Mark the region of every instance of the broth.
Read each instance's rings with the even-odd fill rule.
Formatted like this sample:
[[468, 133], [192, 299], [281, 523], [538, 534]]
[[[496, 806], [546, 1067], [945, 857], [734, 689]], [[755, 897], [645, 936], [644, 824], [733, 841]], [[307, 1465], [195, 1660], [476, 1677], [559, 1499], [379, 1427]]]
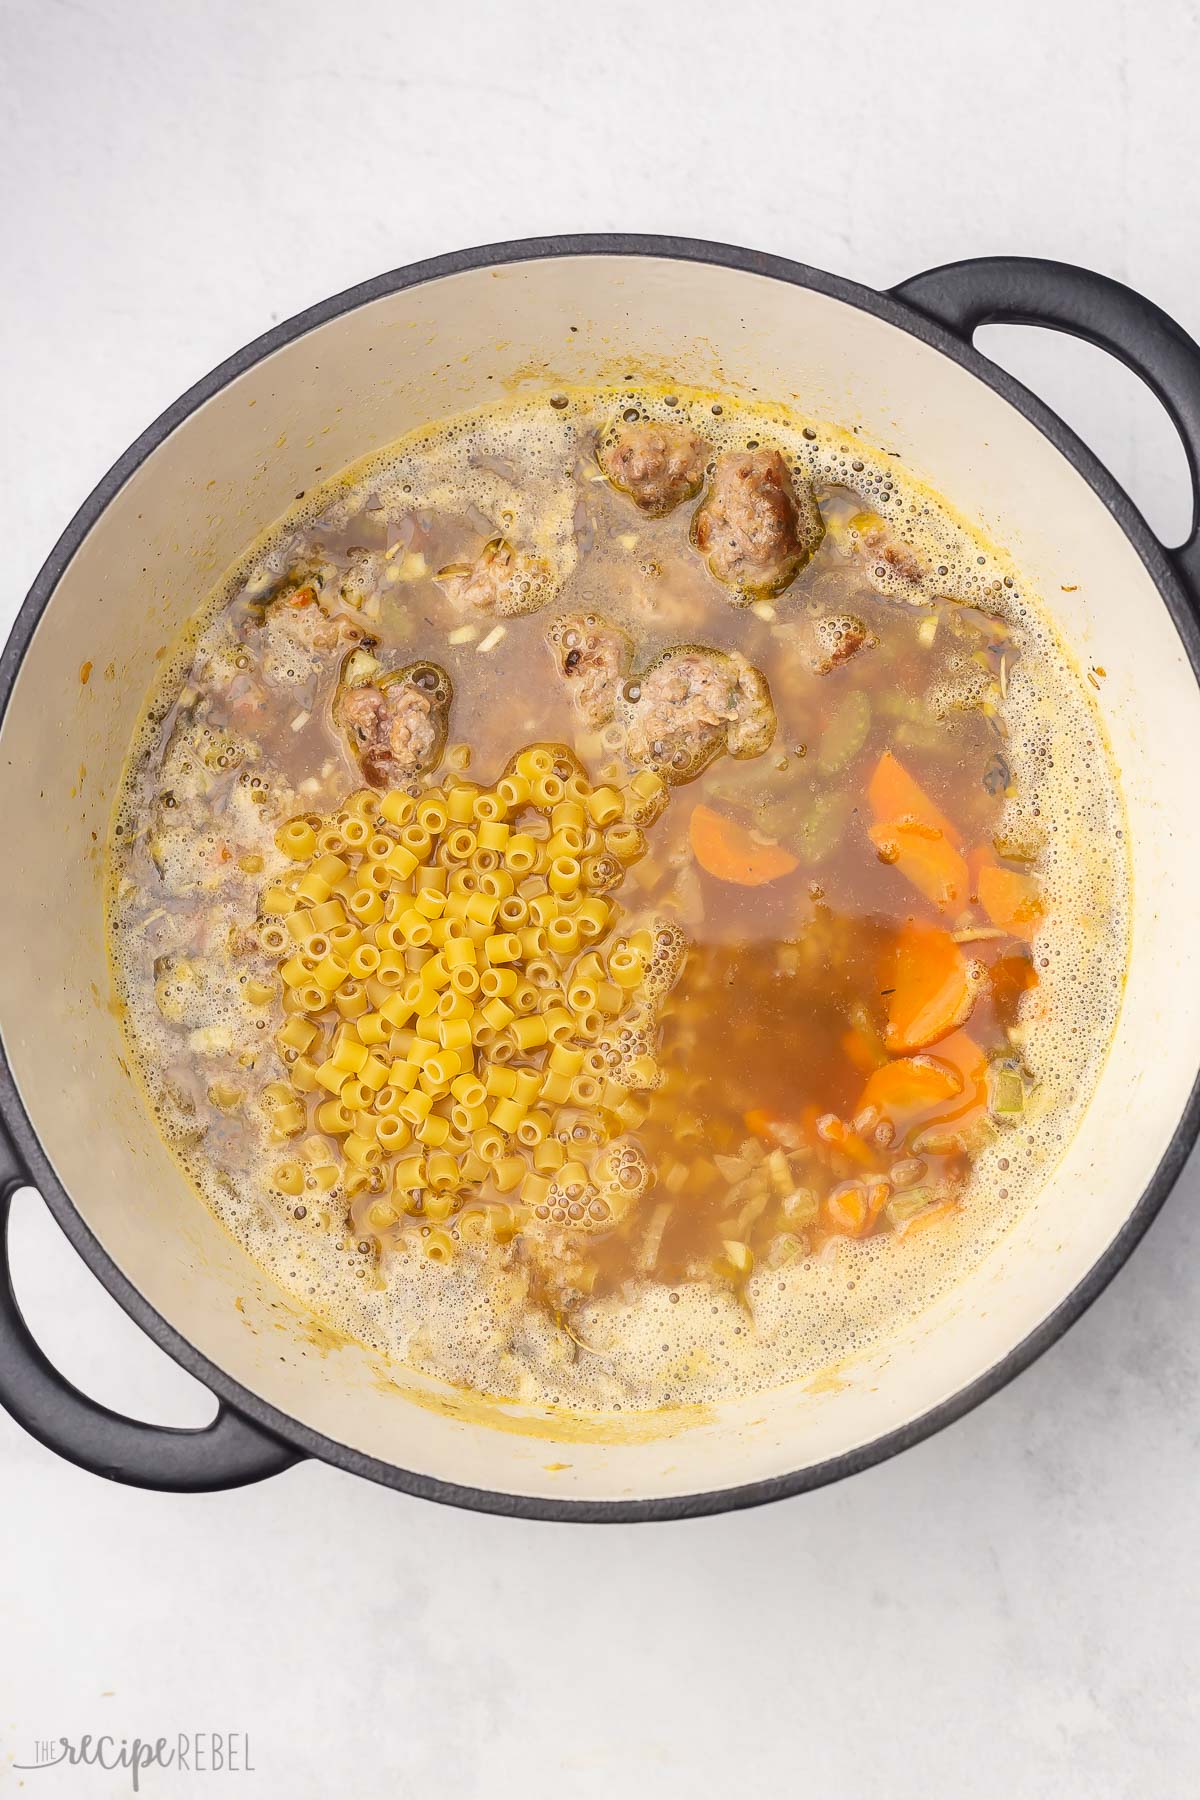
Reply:
[[388, 1353], [480, 1390], [604, 1407], [713, 1397], [792, 1379], [873, 1340], [971, 1266], [1028, 1202], [1085, 1104], [1116, 1020], [1126, 953], [1127, 881], [1116, 780], [1084, 687], [1015, 571], [890, 461], [830, 426], [708, 395], [623, 389], [499, 406], [412, 436], [309, 496], [226, 577], [151, 698], [114, 823], [110, 940], [130, 1044], [162, 1129], [209, 1206], [267, 1268], [337, 1325]]

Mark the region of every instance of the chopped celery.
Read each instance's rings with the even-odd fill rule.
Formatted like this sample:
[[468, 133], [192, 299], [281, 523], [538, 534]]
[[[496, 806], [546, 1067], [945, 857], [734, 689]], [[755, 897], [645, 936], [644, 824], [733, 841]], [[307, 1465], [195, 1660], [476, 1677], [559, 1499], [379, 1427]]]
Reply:
[[893, 1197], [885, 1209], [885, 1214], [893, 1229], [899, 1228], [925, 1209], [932, 1202], [933, 1196], [930, 1190], [924, 1187], [915, 1187]]
[[834, 792], [818, 795], [806, 816], [800, 820], [792, 845], [796, 852], [808, 865], [816, 865], [826, 860], [840, 843], [848, 820], [852, 802], [849, 795]]
[[993, 1110], [1000, 1115], [1013, 1116], [1023, 1113], [1025, 1098], [1024, 1084], [1018, 1072], [1012, 1069], [1000, 1068], [994, 1072], [992, 1095]]
[[804, 1259], [807, 1252], [806, 1242], [792, 1233], [778, 1233], [768, 1242], [765, 1260], [770, 1268], [781, 1268]]
[[819, 1202], [817, 1196], [812, 1190], [805, 1188], [797, 1188], [782, 1201], [782, 1210], [789, 1223], [796, 1226], [805, 1226], [815, 1222], [819, 1212]]
[[864, 691], [856, 689], [848, 692], [839, 702], [822, 734], [817, 759], [819, 768], [826, 774], [838, 773], [846, 767], [864, 746], [870, 729], [871, 701]]

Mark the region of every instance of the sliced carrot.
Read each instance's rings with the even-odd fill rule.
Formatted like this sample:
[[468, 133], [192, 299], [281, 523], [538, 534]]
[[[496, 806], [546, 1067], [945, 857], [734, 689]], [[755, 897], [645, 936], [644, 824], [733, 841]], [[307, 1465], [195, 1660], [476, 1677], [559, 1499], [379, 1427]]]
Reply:
[[955, 1065], [937, 1056], [923, 1054], [895, 1059], [873, 1073], [865, 1085], [859, 1103], [859, 1111], [874, 1105], [898, 1127], [915, 1117], [939, 1108], [962, 1093], [964, 1084], [962, 1075]]
[[873, 1105], [890, 1120], [902, 1137], [914, 1126], [962, 1126], [975, 1120], [987, 1107], [987, 1057], [967, 1032], [960, 1029], [939, 1041], [933, 1051], [895, 1059], [869, 1077], [858, 1103], [860, 1110]]
[[991, 964], [989, 975], [993, 1002], [999, 1023], [1005, 1028], [1016, 1022], [1019, 1003], [1022, 994], [1037, 985], [1038, 976], [1026, 952], [1020, 952], [997, 957]]
[[870, 1075], [885, 1060], [865, 1033], [856, 1027], [850, 1027], [841, 1037], [840, 1046], [844, 1056], [854, 1069], [865, 1076]]
[[970, 887], [968, 867], [960, 852], [960, 835], [940, 809], [894, 754], [887, 750], [880, 759], [868, 785], [868, 799], [876, 822], [867, 832], [881, 859], [895, 865], [927, 899], [941, 910], [958, 911], [966, 904]]
[[986, 867], [995, 865], [995, 855], [990, 845], [980, 845], [968, 852], [966, 858], [970, 882], [970, 895], [973, 900], [978, 898], [978, 882], [981, 871]]
[[882, 825], [905, 823], [921, 824], [942, 835], [957, 848], [962, 843], [958, 832], [921, 786], [891, 751], [885, 751], [881, 757], [868, 785], [868, 800], [876, 822]]
[[996, 865], [985, 865], [978, 871], [977, 888], [980, 902], [992, 923], [1027, 941], [1032, 939], [1041, 923], [1043, 911], [1038, 883], [1032, 875]]
[[953, 1102], [937, 1113], [937, 1121], [967, 1122], [987, 1107], [987, 1057], [972, 1037], [964, 1030], [958, 1030], [939, 1042], [934, 1053], [939, 1062], [947, 1064], [957, 1072], [961, 1081], [960, 1092]]
[[799, 865], [798, 858], [776, 843], [759, 843], [743, 826], [701, 803], [693, 808], [689, 828], [690, 844], [699, 864], [715, 878], [740, 885], [754, 887], [774, 881], [794, 872]]
[[868, 834], [882, 860], [893, 865], [933, 904], [943, 911], [958, 912], [966, 905], [970, 885], [967, 866], [961, 854], [940, 827], [923, 823], [887, 823], [870, 826]]
[[934, 926], [914, 922], [902, 928], [883, 961], [881, 988], [887, 996], [888, 1021], [885, 1036], [888, 1049], [894, 1053], [912, 1052], [933, 1044], [964, 1024], [974, 1005], [976, 987], [968, 961], [949, 932]]

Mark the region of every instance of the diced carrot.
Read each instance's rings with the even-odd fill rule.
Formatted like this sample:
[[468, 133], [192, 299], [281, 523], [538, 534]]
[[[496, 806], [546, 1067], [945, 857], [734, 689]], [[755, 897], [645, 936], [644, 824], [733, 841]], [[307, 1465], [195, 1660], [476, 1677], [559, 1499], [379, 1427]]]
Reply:
[[935, 1043], [963, 1024], [973, 1008], [976, 989], [966, 957], [949, 932], [931, 925], [912, 923], [903, 927], [883, 960], [881, 987], [887, 998], [888, 1019], [886, 1045], [892, 1053], [911, 1052]]
[[958, 1210], [958, 1201], [949, 1199], [929, 1206], [917, 1213], [898, 1229], [897, 1235], [904, 1239], [916, 1235], [930, 1227], [945, 1220]]
[[747, 1130], [753, 1135], [761, 1137], [774, 1136], [774, 1117], [763, 1107], [748, 1110], [743, 1115], [743, 1121]]
[[822, 1115], [822, 1109], [814, 1102], [806, 1102], [801, 1109], [799, 1123], [803, 1139], [811, 1147], [816, 1148], [822, 1141], [817, 1130], [817, 1123]]
[[743, 1121], [748, 1132], [757, 1137], [779, 1145], [786, 1151], [799, 1151], [805, 1147], [805, 1134], [803, 1124], [797, 1119], [787, 1117], [763, 1107], [749, 1109], [743, 1115]]
[[839, 1148], [855, 1162], [866, 1168], [876, 1167], [877, 1159], [871, 1148], [859, 1134], [853, 1131], [848, 1131]]
[[1036, 879], [1029, 874], [995, 865], [980, 868], [977, 887], [980, 902], [992, 923], [1027, 941], [1032, 939], [1041, 923], [1043, 911], [1039, 888]]
[[699, 803], [692, 810], [689, 827], [690, 844], [698, 862], [709, 874], [722, 881], [753, 887], [768, 883], [793, 873], [799, 865], [798, 858], [776, 843], [760, 843], [739, 823]]
[[868, 800], [876, 823], [883, 825], [910, 823], [923, 825], [939, 833], [957, 848], [962, 843], [958, 832], [925, 791], [891, 751], [885, 751], [881, 757], [868, 785]]
[[827, 1143], [867, 1169], [875, 1166], [876, 1159], [870, 1147], [858, 1133], [835, 1114], [829, 1113], [820, 1116], [817, 1122], [817, 1141]]
[[966, 903], [970, 885], [967, 866], [961, 854], [940, 827], [923, 823], [887, 823], [870, 826], [868, 834], [882, 860], [893, 865], [933, 904], [943, 911], [959, 912]]
[[873, 1228], [892, 1196], [891, 1183], [883, 1180], [869, 1183], [866, 1194], [868, 1217], [868, 1227]]
[[958, 1096], [963, 1090], [963, 1078], [957, 1066], [937, 1056], [923, 1054], [895, 1059], [873, 1073], [865, 1085], [859, 1103], [859, 1110], [874, 1105], [898, 1127], [918, 1115], [925, 1114]]
[[830, 1232], [857, 1237], [865, 1230], [869, 1222], [869, 1209], [867, 1195], [859, 1184], [848, 1184], [826, 1196], [821, 1206], [821, 1220]]

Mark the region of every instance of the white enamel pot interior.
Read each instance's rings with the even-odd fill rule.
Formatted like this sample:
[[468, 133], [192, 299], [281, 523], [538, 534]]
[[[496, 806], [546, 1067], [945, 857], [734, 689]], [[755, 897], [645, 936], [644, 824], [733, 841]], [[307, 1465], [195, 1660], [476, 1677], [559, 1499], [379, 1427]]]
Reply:
[[[624, 240], [515, 245], [401, 272], [305, 316], [234, 359], [148, 433], [75, 522], [26, 609], [6, 659], [8, 699], [0, 730], [0, 803], [9, 862], [0, 895], [0, 1034], [12, 1080], [3, 1097], [13, 1169], [33, 1178], [96, 1271], [154, 1335], [234, 1407], [294, 1446], [410, 1489], [501, 1510], [564, 1517], [633, 1517], [715, 1509], [794, 1490], [869, 1462], [929, 1429], [1013, 1372], [1102, 1284], [1155, 1208], [1195, 1129], [1188, 1106], [1200, 1060], [1200, 963], [1194, 926], [1197, 848], [1178, 826], [1191, 818], [1200, 697], [1187, 651], [1184, 591], [1137, 516], [1067, 432], [966, 347], [904, 306], [797, 267], [710, 246]], [[882, 443], [1011, 551], [1079, 657], [1108, 671], [1099, 703], [1123, 780], [1135, 874], [1132, 955], [1117, 1037], [1079, 1134], [1014, 1232], [950, 1295], [820, 1392], [802, 1386], [719, 1407], [670, 1434], [618, 1425], [583, 1436], [512, 1406], [498, 1430], [465, 1403], [439, 1405], [416, 1379], [353, 1344], [331, 1348], [300, 1303], [278, 1291], [205, 1212], [159, 1139], [124, 1069], [102, 934], [102, 855], [111, 803], [139, 709], [161, 656], [242, 545], [313, 483], [429, 419], [498, 398], [516, 378], [542, 386], [620, 379], [625, 360], [674, 380], [795, 402]]]

